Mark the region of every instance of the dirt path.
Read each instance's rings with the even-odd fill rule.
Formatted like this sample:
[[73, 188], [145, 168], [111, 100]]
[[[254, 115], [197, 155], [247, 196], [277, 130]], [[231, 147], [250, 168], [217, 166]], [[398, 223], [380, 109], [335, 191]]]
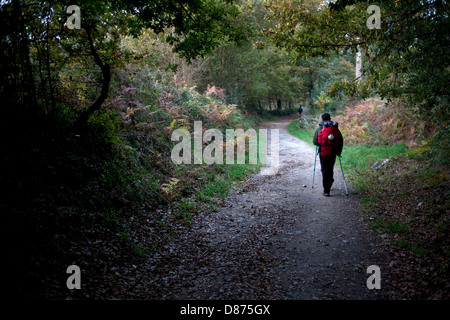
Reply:
[[167, 253], [148, 261], [148, 272], [142, 273], [131, 291], [127, 291], [131, 298], [135, 297], [147, 299], [377, 299], [387, 298], [386, 275], [382, 273], [382, 290], [369, 290], [366, 285], [368, 265], [379, 265], [383, 273], [385, 260], [378, 241], [362, 219], [358, 204], [349, 185], [350, 196], [345, 195], [341, 172], [337, 162], [335, 169], [335, 183], [331, 191], [332, 197], [322, 196], [320, 164], [316, 168], [315, 188], [311, 189], [314, 158], [314, 148], [289, 134], [286, 127], [294, 118], [284, 118], [280, 121], [264, 124], [268, 128], [278, 128], [280, 140], [280, 168], [277, 175], [267, 176], [256, 174], [243, 184], [238, 191], [226, 200], [218, 212], [197, 215], [192, 227], [167, 247]]

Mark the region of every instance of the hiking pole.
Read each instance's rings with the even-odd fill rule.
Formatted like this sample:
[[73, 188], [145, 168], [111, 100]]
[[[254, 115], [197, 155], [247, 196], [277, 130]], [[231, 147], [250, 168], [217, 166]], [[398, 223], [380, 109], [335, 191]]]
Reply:
[[315, 172], [316, 164], [317, 150], [318, 146], [316, 146], [315, 153], [314, 169], [313, 174], [313, 179], [312, 188], [314, 188]]
[[342, 156], [338, 156], [340, 164], [341, 170], [343, 177], [344, 184], [347, 197], [349, 195], [348, 192], [347, 188], [344, 174], [342, 166], [341, 157]]

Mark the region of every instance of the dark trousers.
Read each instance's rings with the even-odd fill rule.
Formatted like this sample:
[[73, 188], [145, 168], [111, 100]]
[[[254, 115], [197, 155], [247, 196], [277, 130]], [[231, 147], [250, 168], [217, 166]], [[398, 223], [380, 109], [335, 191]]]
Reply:
[[322, 176], [323, 180], [323, 184], [324, 192], [328, 193], [329, 192], [334, 181], [333, 177], [333, 173], [334, 165], [336, 160], [336, 156], [335, 155], [333, 156], [329, 156], [325, 157], [319, 156], [320, 158]]

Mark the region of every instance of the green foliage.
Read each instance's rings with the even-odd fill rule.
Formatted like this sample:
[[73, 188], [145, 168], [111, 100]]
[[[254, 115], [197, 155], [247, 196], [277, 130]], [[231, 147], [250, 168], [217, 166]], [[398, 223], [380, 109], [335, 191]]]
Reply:
[[[111, 73], [122, 67], [130, 56], [129, 52], [123, 52], [120, 47], [121, 38], [129, 34], [138, 35], [144, 27], [160, 32], [173, 26], [173, 32], [167, 34], [167, 40], [174, 46], [170, 48], [189, 60], [207, 54], [225, 38], [237, 41], [246, 35], [232, 22], [239, 13], [236, 7], [228, 1], [219, 4], [215, 1], [205, 0], [190, 1], [181, 3], [155, 0], [144, 3], [137, 1], [118, 1], [112, 2], [84, 1], [81, 6], [81, 29], [69, 29], [65, 27], [67, 16], [65, 12], [66, 4], [59, 1], [49, 1], [39, 4], [28, 1], [15, 1], [2, 3], [0, 10], [2, 25], [2, 45], [10, 49], [2, 52], [2, 65], [1, 73], [4, 78], [0, 92], [2, 100], [9, 106], [8, 112], [22, 112], [25, 105], [31, 110], [42, 107], [41, 113], [49, 117], [56, 117], [60, 114], [57, 107], [61, 101], [71, 107], [77, 118], [75, 124], [77, 131], [80, 125], [84, 125], [89, 117], [98, 110], [108, 97]], [[14, 88], [19, 84], [20, 89]]]
[[146, 165], [147, 163], [144, 158], [150, 156], [140, 154], [131, 147], [124, 145], [116, 144], [116, 150], [114, 158], [104, 163], [101, 175], [105, 178], [100, 182], [104, 189], [111, 190], [115, 193], [115, 198], [124, 204], [130, 204], [133, 208], [138, 208], [142, 206], [150, 207], [163, 199], [159, 191], [160, 185], [155, 177], [155, 173], [151, 166]]
[[246, 28], [235, 23], [236, 18], [239, 14], [238, 8], [229, 1], [197, 0], [181, 2], [177, 1], [154, 0], [149, 2], [135, 1], [118, 1], [113, 4], [119, 10], [124, 10], [138, 14], [132, 19], [131, 28], [131, 34], [138, 35], [143, 28], [148, 28], [153, 30], [157, 33], [161, 33], [169, 28], [173, 28], [173, 32], [166, 35], [166, 42], [172, 45], [175, 51], [188, 60], [192, 60], [199, 56], [203, 56], [211, 51], [225, 39], [239, 42], [246, 37]]
[[351, 146], [345, 146], [343, 152], [343, 166], [352, 171], [355, 171], [368, 169], [377, 161], [398, 156], [404, 154], [407, 150], [407, 146], [403, 143], [399, 143], [392, 146], [376, 146], [363, 144], [359, 145]]
[[378, 218], [372, 223], [374, 227], [379, 228], [383, 228], [385, 232], [394, 233], [401, 233], [405, 234], [409, 232], [410, 232], [410, 228], [406, 225], [402, 223], [397, 220], [393, 219], [392, 220], [388, 222], [382, 219], [382, 218]]
[[448, 123], [444, 122], [439, 124], [438, 130], [429, 143], [430, 147], [428, 155], [432, 158], [433, 162], [442, 164], [446, 166], [450, 164], [450, 133]]
[[119, 115], [116, 110], [107, 109], [98, 111], [89, 119], [89, 125], [91, 128], [90, 134], [96, 135], [98, 140], [103, 140], [105, 144], [118, 143], [121, 139], [120, 135], [121, 131], [120, 128], [120, 124], [121, 120]]
[[[343, 51], [355, 54], [358, 45], [364, 54], [364, 83], [345, 80], [336, 92], [342, 90], [353, 95], [357, 92], [363, 96], [374, 93], [386, 98], [401, 97], [422, 103], [424, 107], [434, 109], [448, 100], [448, 66], [448, 22], [449, 7], [447, 1], [435, 1], [431, 2], [383, 0], [378, 3], [381, 10], [381, 29], [369, 29], [366, 24], [369, 15], [366, 10], [370, 2], [364, 1], [337, 1], [328, 5], [323, 3], [317, 4], [310, 1], [297, 0], [284, 2], [268, 1], [266, 6], [271, 14], [267, 16], [277, 24], [273, 27], [266, 29], [266, 33], [276, 46], [288, 50], [295, 57], [321, 56]], [[314, 6], [313, 11], [307, 6]]]

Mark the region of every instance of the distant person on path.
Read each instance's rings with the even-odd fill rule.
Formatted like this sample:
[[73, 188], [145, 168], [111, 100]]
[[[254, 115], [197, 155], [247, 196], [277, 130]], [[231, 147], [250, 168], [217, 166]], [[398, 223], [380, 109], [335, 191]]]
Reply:
[[340, 156], [343, 148], [343, 138], [341, 132], [339, 131], [337, 122], [332, 122], [330, 114], [325, 113], [321, 115], [322, 121], [315, 132], [313, 140], [314, 145], [319, 146], [319, 156], [320, 160], [324, 192], [324, 196], [330, 196], [331, 187], [334, 181], [333, 174], [334, 165], [336, 160], [336, 156]]
[[303, 111], [304, 111], [302, 107], [299, 107], [298, 110], [299, 118], [298, 122], [298, 126], [301, 130], [303, 127], [303, 126], [308, 124], [307, 119], [306, 121], [306, 117], [303, 117]]

